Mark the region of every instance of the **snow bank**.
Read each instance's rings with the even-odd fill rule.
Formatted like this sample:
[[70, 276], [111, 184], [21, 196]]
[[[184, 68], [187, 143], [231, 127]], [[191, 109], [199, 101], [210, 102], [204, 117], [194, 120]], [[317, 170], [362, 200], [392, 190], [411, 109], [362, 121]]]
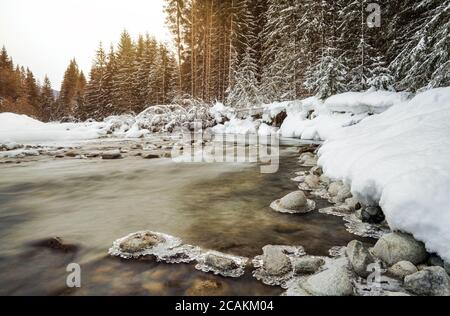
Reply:
[[108, 136], [122, 138], [139, 138], [144, 137], [153, 132], [173, 132], [179, 129], [192, 129], [194, 122], [201, 121], [204, 129], [213, 125], [213, 120], [209, 113], [209, 107], [206, 105], [193, 105], [184, 107], [179, 105], [165, 105], [163, 106], [153, 106], [148, 108], [136, 116], [128, 115], [112, 116], [107, 118], [102, 122], [70, 123], [44, 123], [33, 119], [27, 116], [10, 113], [0, 113], [0, 144], [14, 142], [32, 144], [46, 144], [50, 143], [57, 144], [66, 144], [70, 141], [78, 141], [95, 139]]
[[432, 90], [419, 94], [412, 100], [395, 105], [384, 113], [367, 118], [357, 125], [337, 130], [321, 149], [319, 164], [323, 166], [325, 173], [332, 178], [339, 179], [351, 184], [353, 194], [368, 204], [378, 204], [384, 209], [390, 228], [411, 233], [419, 240], [424, 242], [430, 252], [437, 252], [450, 263], [450, 87]]
[[62, 123], [43, 123], [33, 119], [25, 115], [19, 115], [11, 113], [0, 113], [0, 143], [7, 143], [11, 142], [20, 143], [44, 143], [53, 142], [57, 143], [61, 142], [91, 139], [98, 138], [105, 135], [106, 133], [100, 129], [101, 124], [97, 123]]
[[357, 124], [370, 115], [382, 113], [396, 104], [401, 103], [408, 99], [409, 94], [384, 91], [380, 91], [370, 90], [365, 92], [350, 92], [332, 96], [323, 103], [314, 97], [292, 103], [287, 108], [287, 117], [281, 127], [279, 132], [282, 137], [300, 138], [306, 140], [325, 140], [331, 138], [343, 128]]
[[396, 104], [402, 103], [408, 99], [409, 95], [408, 93], [402, 93], [380, 90], [378, 91], [373, 89], [363, 92], [349, 92], [333, 96], [327, 99], [324, 104], [327, 109], [332, 112], [342, 112], [356, 114], [368, 113], [375, 114], [380, 114]]

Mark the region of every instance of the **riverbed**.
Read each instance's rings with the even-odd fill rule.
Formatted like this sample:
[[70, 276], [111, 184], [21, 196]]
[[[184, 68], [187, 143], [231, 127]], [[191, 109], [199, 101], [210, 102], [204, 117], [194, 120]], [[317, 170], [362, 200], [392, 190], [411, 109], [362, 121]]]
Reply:
[[[175, 236], [192, 245], [229, 254], [251, 258], [261, 254], [264, 245], [302, 245], [310, 255], [327, 255], [331, 247], [345, 245], [357, 237], [347, 232], [341, 218], [313, 212], [305, 215], [289, 215], [277, 213], [270, 209], [271, 202], [297, 189], [297, 184], [291, 180], [297, 171], [308, 170], [298, 165], [299, 142], [283, 142], [280, 148], [280, 169], [274, 174], [261, 174], [259, 163], [178, 163], [170, 159], [145, 159], [135, 154], [137, 141], [110, 141], [106, 143], [98, 141], [79, 145], [78, 149], [126, 148], [123, 159], [114, 160], [41, 157], [22, 160], [4, 159], [0, 166], [0, 294], [9, 295], [281, 295], [282, 288], [265, 286], [252, 277], [250, 265], [243, 277], [235, 279], [225, 278], [197, 271], [193, 265], [170, 265], [149, 260], [131, 261], [107, 256], [113, 241], [136, 231], [149, 230]], [[69, 289], [66, 285], [66, 268], [69, 263], [78, 263], [81, 267], [81, 288]], [[72, 246], [65, 249], [48, 248], [48, 239], [59, 237]], [[327, 201], [314, 198], [318, 209], [329, 206]]]

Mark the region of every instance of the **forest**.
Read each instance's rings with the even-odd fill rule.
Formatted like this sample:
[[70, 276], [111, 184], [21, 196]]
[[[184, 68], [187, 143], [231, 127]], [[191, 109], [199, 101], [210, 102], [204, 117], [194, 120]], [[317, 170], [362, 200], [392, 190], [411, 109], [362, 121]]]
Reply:
[[149, 35], [138, 35], [135, 39], [126, 30], [121, 34], [119, 44], [106, 48], [99, 44], [88, 79], [79, 68], [75, 59], [71, 60], [58, 93], [54, 93], [47, 77], [39, 83], [30, 70], [14, 64], [4, 46], [0, 58], [0, 112], [7, 111], [31, 115], [44, 121], [102, 119], [108, 116], [126, 113], [138, 113], [150, 106], [164, 104], [181, 104], [187, 98], [210, 104], [219, 101], [233, 107], [246, 108], [276, 101], [293, 100], [313, 95], [323, 99], [335, 94], [350, 91], [363, 91], [371, 88], [413, 92], [450, 85], [450, 59], [449, 52], [450, 8], [448, 0], [399, 0], [391, 1], [339, 0], [330, 1], [302, 0], [167, 0], [165, 8], [168, 26], [173, 36], [173, 43], [161, 43]]

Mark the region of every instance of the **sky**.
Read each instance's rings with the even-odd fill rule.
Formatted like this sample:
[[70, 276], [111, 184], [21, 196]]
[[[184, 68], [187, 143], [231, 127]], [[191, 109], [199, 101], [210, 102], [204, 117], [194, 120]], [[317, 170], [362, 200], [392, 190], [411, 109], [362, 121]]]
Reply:
[[117, 44], [121, 33], [125, 28], [135, 39], [139, 33], [143, 34], [147, 32], [162, 41], [170, 42], [170, 35], [165, 23], [165, 16], [163, 10], [164, 0], [0, 0], [0, 46], [4, 45], [15, 63], [29, 68], [41, 82], [47, 73], [55, 90], [59, 90], [62, 78], [70, 60], [74, 58], [87, 77], [93, 60], [100, 41], [102, 41], [104, 47], [109, 49], [111, 43]]

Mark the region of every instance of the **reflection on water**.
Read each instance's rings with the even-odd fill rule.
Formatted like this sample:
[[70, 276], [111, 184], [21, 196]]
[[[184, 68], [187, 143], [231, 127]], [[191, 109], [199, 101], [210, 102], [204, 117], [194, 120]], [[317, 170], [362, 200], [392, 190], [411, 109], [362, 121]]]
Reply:
[[[88, 160], [47, 160], [18, 165], [0, 165], [0, 294], [121, 295], [204, 295], [278, 295], [282, 290], [264, 286], [252, 278], [250, 273], [237, 280], [225, 279], [196, 271], [192, 265], [163, 265], [149, 261], [127, 262], [105, 256], [112, 241], [136, 231], [147, 230], [161, 232], [182, 238], [184, 242], [205, 248], [242, 256], [253, 257], [261, 253], [261, 248], [268, 244], [303, 245], [309, 254], [325, 255], [331, 247], [345, 244], [356, 237], [347, 233], [340, 219], [315, 212], [302, 216], [284, 215], [271, 211], [269, 206], [272, 201], [296, 189], [296, 184], [289, 180], [298, 169], [296, 147], [284, 147], [282, 151], [280, 171], [275, 174], [260, 174], [258, 165], [216, 164], [176, 164], [169, 160], [145, 160], [132, 157], [116, 161]], [[45, 249], [32, 242], [57, 236], [80, 246], [77, 250], [67, 252]], [[66, 265], [72, 261], [82, 265], [82, 288], [77, 290], [65, 289]], [[325, 201], [317, 201], [319, 207], [327, 205]]]

